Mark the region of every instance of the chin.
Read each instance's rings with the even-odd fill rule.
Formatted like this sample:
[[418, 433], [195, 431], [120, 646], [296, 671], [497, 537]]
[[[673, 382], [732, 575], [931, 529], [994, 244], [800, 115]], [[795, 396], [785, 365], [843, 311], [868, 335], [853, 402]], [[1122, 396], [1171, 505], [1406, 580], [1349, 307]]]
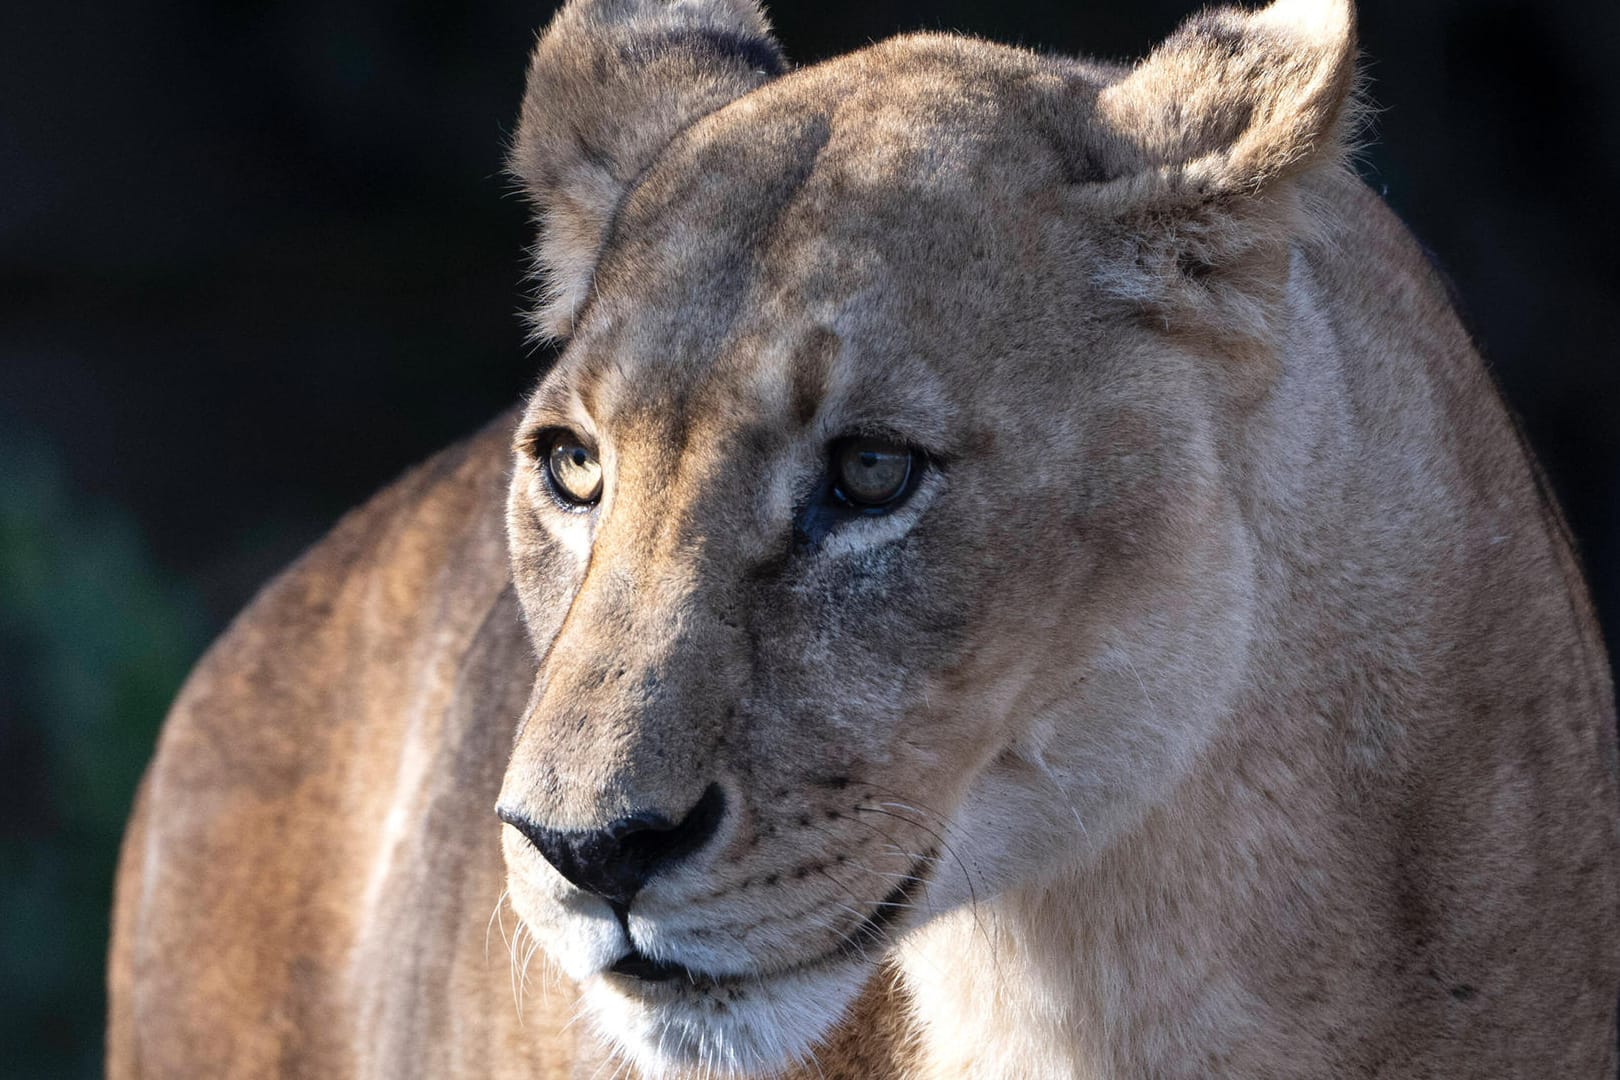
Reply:
[[771, 1077], [810, 1059], [815, 1049], [840, 1021], [875, 968], [868, 960], [839, 956], [770, 976], [691, 977], [652, 982], [606, 973], [590, 978], [583, 987], [585, 1006], [599, 1033], [649, 1080], [670, 1080], [691, 1075], [706, 1077]]

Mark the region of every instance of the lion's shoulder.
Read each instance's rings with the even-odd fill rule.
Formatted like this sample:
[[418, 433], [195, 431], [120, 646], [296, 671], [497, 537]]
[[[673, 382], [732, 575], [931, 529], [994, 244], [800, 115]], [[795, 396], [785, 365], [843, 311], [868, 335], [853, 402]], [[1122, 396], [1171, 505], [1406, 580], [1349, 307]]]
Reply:
[[[502, 514], [512, 418], [503, 416], [475, 435], [430, 457], [341, 519], [330, 533], [263, 588], [203, 657], [178, 698], [159, 753], [160, 770], [198, 737], [210, 741], [215, 751], [192, 763], [222, 783], [289, 784], [318, 764], [323, 738], [332, 733], [333, 693], [365, 698], [369, 669], [389, 666], [434, 640], [430, 623], [444, 635], [457, 596], [498, 593], [508, 579]], [[192, 785], [209, 782], [209, 776], [188, 773]], [[238, 719], [245, 710], [256, 718], [251, 724]], [[279, 722], [263, 723], [265, 709]]]
[[[216, 1062], [236, 1075], [326, 1072], [355, 1051], [338, 1017], [358, 1021], [342, 981], [363, 944], [367, 888], [376, 871], [376, 830], [383, 826], [405, 762], [419, 751], [430, 758], [462, 707], [458, 673], [494, 654], [509, 664], [527, 659], [527, 644], [509, 593], [503, 518], [512, 419], [508, 416], [416, 467], [340, 521], [325, 538], [263, 589], [199, 662], [172, 710], [143, 788], [140, 817], [127, 836], [111, 966], [114, 1015], [130, 1020], [113, 1031], [139, 1046], [111, 1047], [113, 1056], [151, 1070]], [[509, 729], [516, 707], [501, 699], [488, 706]], [[432, 796], [432, 781], [419, 778], [412, 791]], [[341, 910], [352, 915], [336, 920], [318, 913]]]

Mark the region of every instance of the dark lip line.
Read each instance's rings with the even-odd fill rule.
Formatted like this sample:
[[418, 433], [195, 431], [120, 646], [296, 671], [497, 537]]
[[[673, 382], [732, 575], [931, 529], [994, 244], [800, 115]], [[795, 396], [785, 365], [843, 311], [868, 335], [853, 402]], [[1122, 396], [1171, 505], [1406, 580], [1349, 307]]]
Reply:
[[864, 958], [867, 951], [882, 943], [890, 929], [902, 918], [912, 899], [927, 882], [921, 870], [935, 857], [931, 849], [913, 862], [903, 882], [888, 894], [861, 923], [834, 948], [819, 956], [783, 969], [758, 975], [748, 974], [718, 976], [692, 970], [681, 964], [652, 960], [640, 952], [632, 942], [631, 951], [614, 963], [607, 971], [637, 982], [664, 983], [683, 978], [693, 986], [709, 986], [762, 979], [774, 979], [823, 964], [831, 960], [849, 960]]
[[882, 943], [889, 929], [900, 920], [916, 894], [926, 883], [923, 872], [927, 864], [936, 857], [933, 848], [912, 862], [903, 881], [882, 900], [873, 911], [828, 957], [836, 955], [849, 959], [864, 957], [865, 951]]

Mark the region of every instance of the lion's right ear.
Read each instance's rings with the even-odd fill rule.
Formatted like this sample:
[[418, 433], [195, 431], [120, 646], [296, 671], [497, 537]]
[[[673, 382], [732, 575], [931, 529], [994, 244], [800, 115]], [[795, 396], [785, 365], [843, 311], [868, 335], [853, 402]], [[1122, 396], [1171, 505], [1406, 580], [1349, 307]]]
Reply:
[[542, 283], [542, 306], [533, 319], [539, 334], [565, 338], [588, 291], [600, 251], [618, 204], [638, 176], [684, 127], [781, 73], [787, 65], [755, 0], [569, 0], [542, 34], [533, 53], [519, 124], [509, 164], [536, 208], [541, 234], [536, 256]]

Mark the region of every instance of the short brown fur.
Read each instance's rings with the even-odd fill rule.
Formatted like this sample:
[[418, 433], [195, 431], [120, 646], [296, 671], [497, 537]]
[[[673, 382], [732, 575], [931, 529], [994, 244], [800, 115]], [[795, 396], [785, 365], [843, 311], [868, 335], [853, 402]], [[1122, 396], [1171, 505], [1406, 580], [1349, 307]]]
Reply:
[[[171, 714], [123, 847], [112, 954], [109, 1076], [407, 1076], [774, 1075], [842, 1077], [1612, 1077], [1620, 980], [1620, 848], [1612, 686], [1579, 569], [1559, 521], [1440, 283], [1402, 226], [1342, 165], [1354, 113], [1354, 25], [1346, 2], [1299, 0], [1200, 15], [1136, 68], [1065, 60], [946, 35], [907, 36], [794, 72], [747, 0], [573, 0], [538, 44], [513, 161], [542, 217], [540, 329], [569, 343], [529, 405], [412, 473], [353, 515], [254, 602], [200, 664]], [[681, 815], [717, 783], [727, 810], [714, 842], [639, 893], [626, 924], [558, 875], [493, 806], [560, 829], [597, 828], [632, 811]], [[795, 531], [832, 439], [854, 433], [890, 436], [926, 450], [927, 474], [908, 503], [805, 539]], [[534, 449], [561, 428], [590, 441], [607, 477], [601, 504], [581, 514], [558, 505]], [[630, 944], [715, 979], [650, 987], [603, 971]], [[911, 882], [894, 924], [858, 951], [840, 947], [897, 882]]]

